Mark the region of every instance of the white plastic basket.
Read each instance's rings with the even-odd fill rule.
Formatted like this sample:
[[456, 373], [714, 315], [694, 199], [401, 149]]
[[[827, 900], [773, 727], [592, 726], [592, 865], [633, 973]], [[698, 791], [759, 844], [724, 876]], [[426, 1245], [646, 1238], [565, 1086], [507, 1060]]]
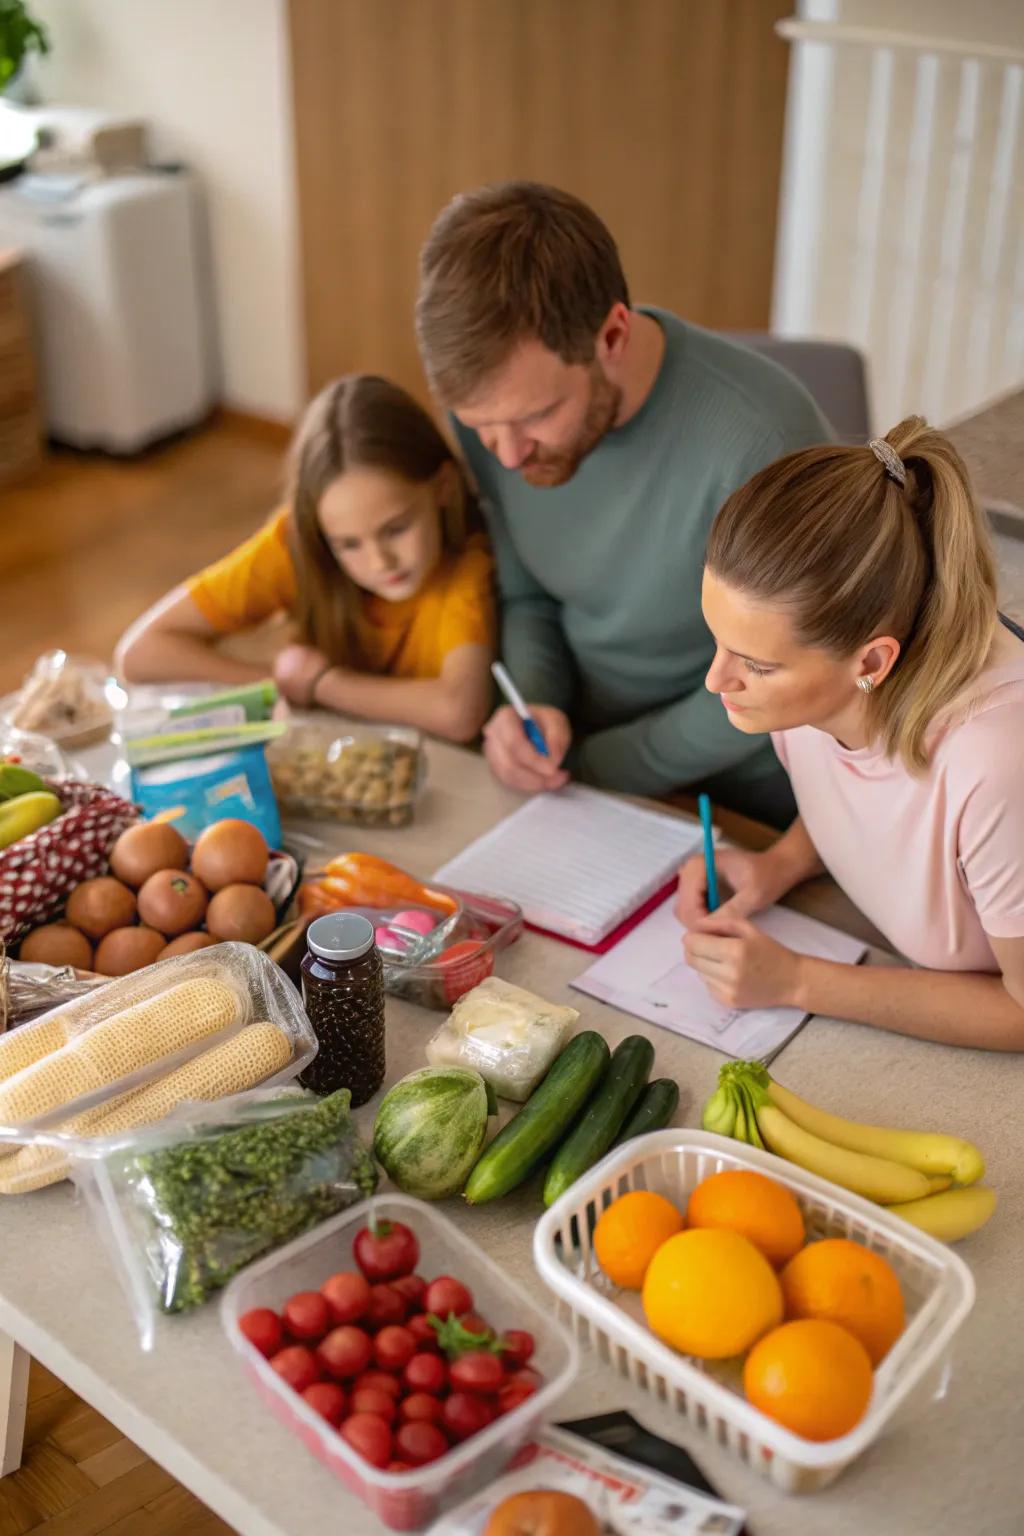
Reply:
[[[534, 1259], [541, 1278], [559, 1299], [559, 1313], [573, 1323], [578, 1337], [637, 1385], [652, 1393], [786, 1492], [810, 1492], [826, 1487], [906, 1409], [943, 1393], [948, 1379], [951, 1339], [974, 1304], [975, 1284], [964, 1262], [943, 1245], [882, 1208], [766, 1152], [703, 1131], [671, 1129], [636, 1138], [610, 1154], [562, 1196], [541, 1219], [534, 1233]], [[809, 1238], [846, 1236], [883, 1255], [893, 1266], [901, 1282], [907, 1314], [906, 1329], [877, 1369], [868, 1413], [850, 1433], [824, 1444], [808, 1441], [772, 1422], [743, 1398], [738, 1363], [701, 1362], [673, 1351], [647, 1330], [639, 1294], [615, 1287], [601, 1271], [592, 1248], [592, 1229], [603, 1208], [628, 1190], [645, 1189], [663, 1194], [684, 1210], [692, 1188], [721, 1169], [757, 1169], [791, 1190], [803, 1211]]]

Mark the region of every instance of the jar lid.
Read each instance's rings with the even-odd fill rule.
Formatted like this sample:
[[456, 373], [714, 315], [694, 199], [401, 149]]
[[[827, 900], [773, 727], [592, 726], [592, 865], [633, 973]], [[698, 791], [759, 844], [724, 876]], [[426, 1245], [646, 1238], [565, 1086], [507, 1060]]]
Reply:
[[338, 962], [354, 959], [366, 953], [374, 944], [374, 928], [365, 916], [349, 912], [338, 912], [324, 915], [314, 920], [307, 931], [307, 942], [309, 950], [315, 955], [328, 961]]

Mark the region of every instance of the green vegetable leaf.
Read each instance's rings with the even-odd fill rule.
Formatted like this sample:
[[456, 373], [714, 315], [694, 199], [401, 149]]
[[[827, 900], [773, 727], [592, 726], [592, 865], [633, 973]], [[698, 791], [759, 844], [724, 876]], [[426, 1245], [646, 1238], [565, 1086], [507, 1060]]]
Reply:
[[428, 1320], [435, 1330], [441, 1350], [450, 1358], [455, 1358], [464, 1353], [484, 1350], [493, 1353], [500, 1353], [505, 1346], [500, 1343], [492, 1330], [480, 1333], [466, 1329], [454, 1313], [449, 1313], [447, 1319], [443, 1320], [435, 1314], [427, 1314]]

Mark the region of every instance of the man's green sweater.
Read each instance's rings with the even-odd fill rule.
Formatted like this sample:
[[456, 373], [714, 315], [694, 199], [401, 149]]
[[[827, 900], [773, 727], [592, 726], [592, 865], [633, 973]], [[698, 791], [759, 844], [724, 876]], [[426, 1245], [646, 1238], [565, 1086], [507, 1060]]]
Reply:
[[700, 597], [704, 549], [713, 517], [728, 495], [761, 468], [786, 453], [830, 439], [830, 430], [805, 388], [770, 360], [661, 310], [645, 309], [664, 329], [666, 346], [658, 377], [640, 410], [624, 425], [608, 434], [563, 487], [534, 489], [485, 450], [476, 433], [455, 422], [463, 451], [479, 486], [495, 550], [503, 609], [501, 653], [526, 699], [561, 707], [573, 722], [574, 744], [567, 764], [576, 778], [604, 787], [648, 795], [705, 784], [726, 803], [776, 821], [784, 818], [787, 792], [769, 741], [734, 730], [720, 703], [703, 685], [715, 648], [702, 618]]

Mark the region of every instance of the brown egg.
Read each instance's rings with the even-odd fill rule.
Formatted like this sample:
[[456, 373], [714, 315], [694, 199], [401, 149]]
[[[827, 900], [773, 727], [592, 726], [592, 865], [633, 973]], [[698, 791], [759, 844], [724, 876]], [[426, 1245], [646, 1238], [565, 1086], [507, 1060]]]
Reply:
[[208, 931], [226, 942], [231, 940], [257, 944], [271, 933], [276, 925], [276, 916], [273, 904], [265, 892], [255, 885], [237, 883], [225, 887], [212, 897], [206, 915]]
[[138, 907], [141, 920], [169, 937], [194, 929], [202, 922], [209, 898], [206, 889], [194, 875], [182, 870], [168, 869], [153, 873], [138, 894]]
[[227, 886], [239, 883], [261, 885], [265, 877], [269, 854], [268, 846], [261, 832], [250, 823], [239, 819], [225, 819], [205, 829], [195, 843], [192, 859], [192, 869], [211, 892], [217, 892]]
[[160, 956], [165, 946], [165, 936], [146, 926], [119, 928], [106, 935], [97, 948], [95, 959], [95, 969], [98, 973], [109, 976], [122, 976], [154, 963]]
[[115, 929], [132, 924], [136, 918], [136, 900], [131, 890], [117, 878], [102, 876], [80, 883], [71, 893], [67, 901], [65, 914], [69, 923], [78, 928], [91, 939], [97, 940]]
[[220, 941], [208, 933], [202, 932], [186, 932], [168, 943], [158, 958], [163, 959], [177, 955], [185, 954], [216, 945]]
[[173, 826], [163, 823], [144, 822], [127, 829], [118, 839], [110, 855], [110, 862], [113, 873], [126, 884], [137, 890], [155, 873], [164, 869], [186, 869], [189, 862], [189, 850], [187, 842]]
[[82, 932], [69, 924], [57, 922], [35, 928], [21, 941], [19, 956], [20, 960], [58, 966], [70, 965], [80, 969], [91, 970], [93, 965], [93, 952], [91, 944]]

